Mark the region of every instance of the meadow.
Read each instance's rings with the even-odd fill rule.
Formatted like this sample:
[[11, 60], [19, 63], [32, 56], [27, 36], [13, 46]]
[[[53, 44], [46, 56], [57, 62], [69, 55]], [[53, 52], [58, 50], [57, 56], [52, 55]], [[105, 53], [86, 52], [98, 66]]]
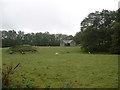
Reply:
[[93, 54], [83, 53], [80, 48], [81, 47], [37, 47], [37, 52], [31, 52], [23, 54], [19, 53], [9, 54], [7, 51], [8, 48], [3, 48], [2, 51], [3, 51], [2, 56], [2, 64], [3, 70], [8, 66], [12, 65], [13, 66], [14, 66], [19, 63], [20, 63], [20, 65], [11, 76], [12, 81], [11, 82], [11, 86], [9, 87], [16, 88], [33, 88], [31, 87], [38, 88], [117, 88], [118, 86], [118, 55], [110, 54]]

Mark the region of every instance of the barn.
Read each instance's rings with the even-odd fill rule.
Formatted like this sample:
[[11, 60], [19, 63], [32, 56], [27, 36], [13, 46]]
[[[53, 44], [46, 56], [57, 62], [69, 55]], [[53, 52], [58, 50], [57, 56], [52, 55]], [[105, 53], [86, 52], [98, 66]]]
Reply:
[[60, 46], [76, 46], [76, 45], [75, 41], [71, 40], [63, 40], [60, 42]]

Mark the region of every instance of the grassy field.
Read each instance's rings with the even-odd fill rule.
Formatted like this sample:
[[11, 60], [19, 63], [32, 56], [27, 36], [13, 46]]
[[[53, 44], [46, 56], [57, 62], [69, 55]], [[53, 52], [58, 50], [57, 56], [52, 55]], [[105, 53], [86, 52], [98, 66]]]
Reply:
[[[11, 84], [12, 86], [10, 87], [33, 87], [42, 88], [46, 87], [55, 88], [117, 88], [118, 86], [118, 55], [106, 54], [88, 54], [82, 53], [82, 52], [79, 47], [37, 47], [38, 52], [22, 54], [20, 53], [11, 54], [7, 53], [7, 48], [4, 48], [3, 51], [3, 60], [2, 64], [3, 66], [3, 70], [8, 66], [12, 65], [14, 66], [19, 63], [20, 63], [20, 66], [16, 69], [15, 73], [11, 76], [12, 80]], [[59, 54], [54, 54], [57, 53]]]

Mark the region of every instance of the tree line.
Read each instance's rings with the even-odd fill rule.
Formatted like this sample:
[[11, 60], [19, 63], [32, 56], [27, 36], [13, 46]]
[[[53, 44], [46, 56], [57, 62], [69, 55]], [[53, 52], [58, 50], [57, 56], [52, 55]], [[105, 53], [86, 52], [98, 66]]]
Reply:
[[120, 9], [116, 11], [114, 11], [102, 10], [101, 12], [97, 11], [93, 13], [90, 13], [81, 23], [81, 31], [77, 33], [76, 33], [75, 37], [79, 40], [78, 41], [81, 45], [81, 47], [84, 51], [93, 53], [100, 52], [106, 52], [111, 53], [120, 54]]
[[120, 54], [120, 9], [119, 9], [116, 11], [102, 10], [101, 12], [99, 11], [93, 12], [87, 15], [89, 16], [85, 17], [81, 23], [81, 30], [78, 32], [77, 32], [75, 36], [70, 35], [56, 34], [50, 34], [49, 32], [41, 33], [42, 32], [36, 33], [29, 33], [25, 34], [23, 31], [19, 31], [17, 32], [14, 30], [5, 31], [7, 30], [0, 31], [2, 32], [2, 47], [8, 47], [16, 45], [20, 45], [27, 44], [35, 46], [58, 46], [60, 45], [60, 41], [64, 39], [68, 39], [69, 40], [73, 39], [77, 44], [80, 44], [83, 51], [88, 52], [94, 53], [99, 52], [105, 52], [109, 53]]
[[38, 46], [58, 46], [60, 45], [60, 41], [64, 39], [72, 39], [73, 37], [72, 35], [58, 34], [50, 34], [49, 32], [41, 33], [42, 32], [36, 33], [28, 33], [26, 34], [22, 31], [15, 32], [17, 31], [14, 30], [5, 31], [7, 30], [3, 30], [1, 31], [2, 35], [2, 47], [9, 47], [17, 45], [25, 45], [29, 44], [27, 45]]

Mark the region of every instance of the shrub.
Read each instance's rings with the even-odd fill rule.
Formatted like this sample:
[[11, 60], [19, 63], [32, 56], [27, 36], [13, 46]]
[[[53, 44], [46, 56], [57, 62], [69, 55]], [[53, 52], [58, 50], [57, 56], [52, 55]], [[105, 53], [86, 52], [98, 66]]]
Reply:
[[9, 87], [11, 81], [10, 76], [10, 75], [14, 73], [15, 69], [21, 64], [19, 62], [15, 67], [11, 66], [7, 67], [6, 70], [2, 71], [2, 84], [3, 88], [8, 87]]
[[31, 52], [29, 51], [33, 52], [37, 51], [36, 48], [29, 45], [16, 45], [18, 46], [13, 46], [9, 48], [9, 53], [12, 54], [15, 52], [19, 52], [23, 54], [25, 54], [25, 52]]

